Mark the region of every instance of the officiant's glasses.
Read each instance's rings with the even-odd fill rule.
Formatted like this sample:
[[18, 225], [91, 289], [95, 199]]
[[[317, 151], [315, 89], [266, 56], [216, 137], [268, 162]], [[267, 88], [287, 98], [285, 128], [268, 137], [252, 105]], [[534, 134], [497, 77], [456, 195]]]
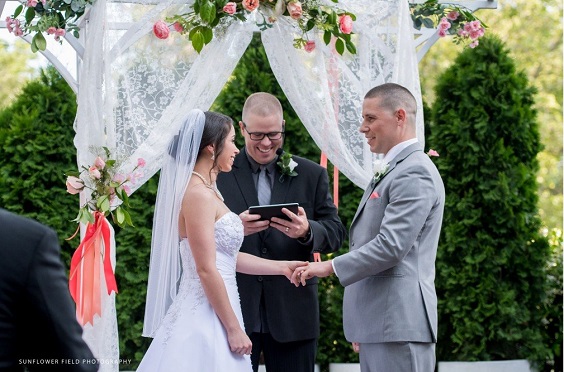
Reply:
[[249, 132], [245, 123], [243, 121], [243, 125], [245, 130], [249, 135], [251, 140], [258, 141], [259, 141], [263, 140], [266, 135], [270, 140], [278, 140], [280, 139], [284, 136], [285, 132], [284, 131], [274, 132], [265, 133], [259, 132]]

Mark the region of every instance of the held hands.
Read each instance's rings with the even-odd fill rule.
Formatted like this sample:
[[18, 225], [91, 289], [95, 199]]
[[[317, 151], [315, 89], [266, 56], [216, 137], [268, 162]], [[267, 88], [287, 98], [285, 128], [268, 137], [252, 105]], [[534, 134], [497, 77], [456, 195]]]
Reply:
[[293, 275], [296, 271], [297, 270], [301, 270], [305, 269], [309, 265], [309, 261], [281, 261], [279, 262], [283, 265], [282, 270], [284, 276], [297, 286], [292, 279]]
[[300, 285], [305, 286], [306, 280], [310, 279], [314, 277], [325, 277], [330, 275], [334, 273], [332, 265], [330, 259], [329, 261], [317, 262], [311, 262], [305, 267], [297, 267], [294, 271], [290, 279], [290, 280], [296, 287]]

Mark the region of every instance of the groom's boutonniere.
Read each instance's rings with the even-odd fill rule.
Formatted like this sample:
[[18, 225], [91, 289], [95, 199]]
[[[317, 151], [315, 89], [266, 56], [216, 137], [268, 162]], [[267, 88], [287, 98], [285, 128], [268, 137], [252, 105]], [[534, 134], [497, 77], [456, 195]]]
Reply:
[[381, 156], [376, 159], [373, 164], [373, 168], [374, 172], [373, 182], [378, 182], [386, 173], [389, 167], [389, 163], [385, 163], [383, 157], [384, 156]]
[[277, 164], [279, 166], [281, 175], [279, 181], [283, 183], [284, 176], [288, 176], [293, 177], [299, 175], [295, 170], [298, 164], [292, 159], [292, 155], [287, 152], [283, 152], [279, 157]]

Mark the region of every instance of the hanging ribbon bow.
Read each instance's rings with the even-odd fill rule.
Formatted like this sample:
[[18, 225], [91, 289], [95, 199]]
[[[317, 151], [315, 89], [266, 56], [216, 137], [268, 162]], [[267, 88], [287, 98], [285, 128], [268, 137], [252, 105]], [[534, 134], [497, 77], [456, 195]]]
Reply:
[[88, 323], [93, 324], [93, 319], [96, 314], [101, 315], [101, 300], [102, 294], [100, 288], [100, 270], [101, 262], [103, 262], [104, 274], [108, 295], [113, 291], [118, 292], [110, 257], [110, 227], [108, 222], [103, 213], [96, 211], [94, 214], [95, 222], [87, 224], [85, 237], [73, 255], [71, 261], [69, 284], [70, 293], [76, 304], [76, 311], [77, 319], [82, 326]]

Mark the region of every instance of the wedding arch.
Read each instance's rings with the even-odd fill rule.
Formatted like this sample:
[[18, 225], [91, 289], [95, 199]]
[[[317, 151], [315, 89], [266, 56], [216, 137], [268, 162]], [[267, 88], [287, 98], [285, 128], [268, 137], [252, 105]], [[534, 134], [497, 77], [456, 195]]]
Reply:
[[[53, 52], [51, 47], [42, 52], [57, 69], [77, 94], [78, 109], [74, 125], [78, 167], [88, 167], [98, 154], [93, 149], [105, 146], [111, 150], [114, 157], [120, 159], [118, 172], [128, 174], [137, 164], [138, 158], [145, 159], [144, 173], [131, 188], [133, 192], [160, 169], [166, 145], [178, 129], [185, 114], [194, 107], [207, 111], [219, 94], [250, 43], [253, 33], [258, 31], [256, 13], [243, 22], [233, 23], [197, 54], [186, 38], [179, 35], [163, 40], [157, 39], [152, 32], [153, 22], [191, 7], [195, 0], [97, 0], [79, 21], [80, 39], [68, 34], [64, 38], [74, 51], [78, 65], [76, 75], [70, 72]], [[405, 0], [340, 0], [338, 6], [356, 15], [353, 39], [357, 50], [356, 54], [338, 54], [332, 44], [325, 45], [318, 34], [312, 32], [310, 36], [316, 43], [316, 49], [310, 53], [293, 47], [295, 27], [283, 17], [270, 28], [261, 32], [261, 38], [273, 72], [290, 103], [317, 145], [334, 165], [357, 186], [365, 188], [371, 178], [373, 157], [358, 129], [363, 95], [372, 87], [387, 82], [399, 83], [410, 89], [418, 102], [417, 137], [424, 142], [421, 92], [417, 65], [438, 37], [435, 28], [414, 32], [408, 4]], [[117, 321], [114, 292], [108, 294], [104, 279], [100, 280], [102, 297], [102, 313], [84, 326], [84, 337], [98, 359], [106, 361], [119, 361]], [[468, 1], [467, 9], [496, 8], [495, 1]], [[117, 370], [117, 364], [109, 362], [101, 365], [101, 371]], [[112, 238], [110, 257], [115, 268], [115, 249]], [[7, 1], [0, 0], [0, 15]], [[329, 5], [335, 5], [329, 0], [318, 0]], [[6, 27], [6, 22], [1, 20], [0, 27]], [[86, 201], [82, 193], [81, 204]]]

